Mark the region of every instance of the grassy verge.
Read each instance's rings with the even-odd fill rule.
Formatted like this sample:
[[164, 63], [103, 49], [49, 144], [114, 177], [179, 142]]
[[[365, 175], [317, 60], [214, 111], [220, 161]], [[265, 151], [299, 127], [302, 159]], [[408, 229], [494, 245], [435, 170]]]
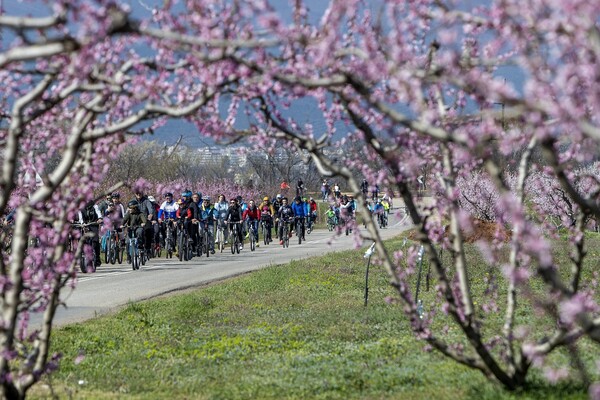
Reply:
[[[365, 262], [360, 252], [347, 251], [269, 268], [189, 293], [130, 305], [115, 315], [67, 326], [55, 332], [52, 350], [64, 353], [61, 369], [36, 387], [32, 398], [48, 398], [51, 389], [59, 398], [97, 399], [247, 399], [251, 398], [318, 399], [451, 399], [542, 398], [551, 399], [586, 398], [586, 392], [574, 378], [552, 386], [542, 378], [539, 371], [532, 372], [529, 389], [516, 393], [509, 393], [487, 380], [479, 373], [456, 364], [438, 354], [424, 351], [424, 343], [414, 339], [399, 306], [385, 299], [393, 295], [384, 271], [378, 266], [371, 266], [369, 305], [363, 306]], [[473, 263], [472, 280], [474, 292], [484, 294], [492, 272], [487, 266], [477, 270], [478, 263]], [[592, 354], [598, 354], [598, 347], [584, 342], [585, 362], [592, 363]], [[434, 305], [435, 291], [422, 292], [426, 307]], [[396, 239], [386, 243], [390, 248], [400, 249], [404, 240]], [[523, 309], [518, 318], [532, 318], [531, 309]], [[490, 318], [491, 330], [502, 321]], [[557, 362], [568, 356], [561, 352], [554, 357]], [[472, 247], [468, 257], [478, 257]], [[449, 328], [448, 336], [459, 335]], [[593, 237], [596, 246], [600, 241]]]

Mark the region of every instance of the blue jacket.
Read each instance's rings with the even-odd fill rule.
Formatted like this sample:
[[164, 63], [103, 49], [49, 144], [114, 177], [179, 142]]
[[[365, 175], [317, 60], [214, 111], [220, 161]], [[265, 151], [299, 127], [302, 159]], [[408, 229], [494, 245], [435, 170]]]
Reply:
[[294, 201], [291, 206], [294, 213], [295, 217], [304, 217], [306, 216], [306, 212], [304, 202], [300, 202], [299, 204]]

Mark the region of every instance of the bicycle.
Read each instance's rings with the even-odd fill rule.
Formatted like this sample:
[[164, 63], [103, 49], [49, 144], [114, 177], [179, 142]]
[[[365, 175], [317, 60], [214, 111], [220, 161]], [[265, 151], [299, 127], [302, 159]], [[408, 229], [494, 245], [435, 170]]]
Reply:
[[263, 239], [264, 244], [267, 245], [272, 241], [270, 224], [271, 216], [268, 214], [264, 215], [266, 216], [261, 217], [261, 232]]
[[190, 244], [190, 238], [187, 229], [185, 229], [184, 221], [178, 221], [177, 229], [178, 231], [178, 256], [180, 261], [189, 261], [192, 257], [192, 249]]
[[332, 232], [337, 224], [337, 221], [335, 216], [331, 217], [327, 217], [327, 227], [328, 231]]
[[220, 220], [217, 222], [216, 241], [218, 244], [219, 251], [222, 253], [224, 249], [225, 245], [225, 225], [224, 221]]
[[131, 264], [134, 271], [140, 269], [140, 264], [145, 266], [145, 252], [143, 246], [143, 240], [139, 240], [135, 231], [129, 228], [128, 229], [128, 238], [129, 238], [127, 246], [128, 248], [128, 253], [129, 263]]
[[296, 217], [295, 220], [295, 227], [296, 235], [298, 238], [298, 244], [302, 244], [302, 240], [306, 240], [305, 238], [305, 234], [304, 217]]
[[[96, 265], [95, 261], [97, 257], [95, 247], [93, 241], [93, 233], [89, 227], [93, 225], [97, 225], [96, 221], [91, 223], [87, 223], [79, 224], [81, 223], [72, 224], [72, 226], [80, 231], [80, 240], [83, 239], [82, 244], [80, 251], [79, 258], [80, 269], [82, 273], [92, 273], [96, 272]], [[92, 250], [89, 254], [86, 252], [86, 248], [90, 248]]]
[[283, 247], [285, 248], [289, 247], [289, 239], [290, 235], [289, 232], [289, 228], [290, 222], [288, 221], [282, 220], [284, 221], [280, 221], [280, 223], [283, 223], [282, 232], [282, 236], [281, 238], [283, 242]]
[[312, 232], [314, 225], [314, 217], [311, 212], [311, 215], [306, 216], [306, 233], [309, 234]]
[[165, 242], [166, 258], [172, 258], [175, 248], [176, 243], [174, 235], [173, 220], [170, 220], [166, 222], [165, 236]]
[[241, 224], [241, 220], [237, 222], [231, 222], [229, 223], [233, 225], [233, 227], [230, 232], [231, 248], [231, 253], [234, 254], [237, 252], [238, 255], [240, 252], [241, 242], [240, 242], [238, 230], [240, 229], [239, 225]]
[[114, 265], [118, 261], [120, 265], [122, 263], [123, 255], [121, 247], [121, 240], [119, 236], [117, 231], [113, 230], [107, 232], [107, 238], [105, 246], [105, 263]]
[[384, 211], [383, 213], [379, 213], [377, 217], [378, 217], [378, 224], [380, 229], [388, 227], [387, 226], [387, 217]]
[[259, 239], [258, 236], [258, 231], [259, 230], [255, 229], [255, 225], [253, 221], [249, 220], [248, 219], [249, 239], [250, 245], [250, 249], [251, 251], [255, 251], [256, 247], [256, 243], [257, 243]]
[[158, 241], [154, 242], [152, 246], [152, 257], [154, 258], [158, 258], [162, 256], [162, 251], [163, 247], [162, 247], [161, 243], [163, 239], [162, 237], [162, 233], [159, 233]]
[[200, 234], [199, 245], [199, 256], [206, 254], [206, 257], [209, 257], [211, 250], [210, 241], [211, 239], [209, 227], [209, 221], [201, 221], [199, 229]]

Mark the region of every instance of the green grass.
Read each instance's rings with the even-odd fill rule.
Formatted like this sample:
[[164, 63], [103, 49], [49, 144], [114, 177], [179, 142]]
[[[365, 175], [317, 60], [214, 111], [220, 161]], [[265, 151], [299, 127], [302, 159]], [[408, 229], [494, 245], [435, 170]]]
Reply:
[[[60, 369], [35, 388], [32, 398], [49, 397], [48, 383], [58, 397], [84, 399], [307, 399], [497, 399], [549, 399], [586, 398], [586, 392], [575, 378], [553, 386], [546, 382], [537, 369], [531, 373], [528, 389], [512, 394], [485, 379], [480, 373], [459, 365], [436, 353], [424, 351], [424, 343], [414, 339], [399, 305], [385, 300], [394, 294], [382, 266], [371, 266], [369, 306], [363, 306], [365, 261], [361, 252], [347, 251], [269, 268], [189, 293], [130, 305], [114, 315], [64, 327], [54, 332], [52, 350], [64, 354]], [[485, 266], [478, 270], [477, 252], [470, 248], [468, 256], [473, 261], [471, 275], [473, 290], [479, 296], [485, 292], [485, 277], [496, 273]], [[598, 354], [598, 346], [582, 343], [587, 363], [593, 363], [592, 354]], [[492, 337], [501, 322], [501, 316], [486, 319], [490, 326], [485, 332]], [[422, 293], [427, 308], [434, 307], [435, 290]], [[529, 308], [524, 307], [518, 311], [521, 319], [535, 318]], [[550, 362], [568, 362], [567, 352], [554, 355]], [[402, 247], [402, 238], [386, 243], [392, 250]], [[439, 312], [435, 326], [442, 326], [447, 323]], [[446, 336], [461, 339], [454, 327]], [[597, 236], [591, 236], [591, 245], [597, 246], [600, 241]], [[556, 246], [561, 258], [568, 257], [561, 246]], [[79, 354], [86, 355], [80, 363], [74, 362]]]

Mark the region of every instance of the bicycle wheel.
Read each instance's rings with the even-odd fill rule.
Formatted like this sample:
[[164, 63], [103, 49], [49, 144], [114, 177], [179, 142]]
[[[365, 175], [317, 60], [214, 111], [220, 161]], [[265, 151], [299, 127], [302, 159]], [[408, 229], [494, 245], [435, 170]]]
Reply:
[[87, 268], [88, 272], [95, 273], [96, 271], [96, 262], [97, 256], [95, 250], [94, 251], [92, 246], [92, 253], [91, 260], [87, 260]]
[[237, 254], [241, 253], [240, 252], [240, 243], [239, 239], [236, 234], [236, 244], [235, 249]]
[[186, 239], [184, 234], [180, 233], [179, 237], [178, 238], [178, 255], [179, 261], [183, 261], [186, 248], [185, 243], [187, 239]]
[[263, 222], [261, 225], [261, 232], [263, 237], [263, 241], [264, 245], [268, 245], [269, 244], [268, 239], [268, 235], [265, 222], [264, 224]]
[[110, 244], [109, 242], [110, 260], [110, 264], [114, 265], [116, 263], [117, 255], [117, 248], [115, 240], [111, 240]]
[[106, 247], [104, 251], [104, 258], [105, 264], [109, 264], [111, 259], [111, 246], [110, 239], [109, 239], [106, 244]]
[[87, 273], [87, 261], [85, 256], [82, 250], [82, 253], [80, 257], [80, 269], [82, 273]]
[[217, 230], [217, 240], [219, 245], [219, 249], [222, 254], [223, 251], [225, 246], [224, 239], [224, 232], [223, 228], [221, 228]]
[[255, 251], [256, 246], [256, 242], [255, 233], [252, 231], [251, 230], [250, 237], [250, 249], [251, 251]]
[[132, 257], [131, 255], [132, 266], [133, 270], [138, 270], [139, 268], [139, 256], [137, 251], [134, 251]]
[[302, 233], [301, 229], [302, 225], [300, 221], [298, 220], [296, 223], [296, 234], [298, 238], [298, 244], [301, 244], [302, 242]]
[[124, 253], [126, 248], [119, 243], [117, 243], [116, 246], [116, 254], [117, 262], [122, 265]]
[[208, 258], [210, 254], [210, 239], [209, 232], [207, 229], [204, 234], [204, 248], [207, 259]]

